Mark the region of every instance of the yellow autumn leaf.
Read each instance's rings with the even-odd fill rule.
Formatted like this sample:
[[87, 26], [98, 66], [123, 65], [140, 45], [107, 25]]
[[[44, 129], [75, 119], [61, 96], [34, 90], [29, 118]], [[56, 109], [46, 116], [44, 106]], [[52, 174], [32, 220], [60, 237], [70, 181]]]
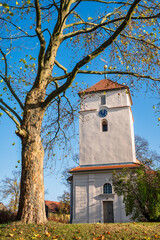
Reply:
[[9, 236], [12, 237], [15, 235], [10, 233]]

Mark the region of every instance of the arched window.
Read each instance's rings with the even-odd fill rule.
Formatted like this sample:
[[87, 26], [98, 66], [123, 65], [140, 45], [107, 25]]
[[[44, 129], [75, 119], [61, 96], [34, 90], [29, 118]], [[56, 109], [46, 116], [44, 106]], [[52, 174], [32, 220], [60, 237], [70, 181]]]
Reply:
[[103, 119], [105, 120], [102, 120], [102, 132], [104, 132], [108, 131], [108, 124], [107, 120]]
[[104, 195], [105, 194], [112, 193], [112, 187], [110, 183], [106, 183], [105, 185], [104, 183], [103, 190]]

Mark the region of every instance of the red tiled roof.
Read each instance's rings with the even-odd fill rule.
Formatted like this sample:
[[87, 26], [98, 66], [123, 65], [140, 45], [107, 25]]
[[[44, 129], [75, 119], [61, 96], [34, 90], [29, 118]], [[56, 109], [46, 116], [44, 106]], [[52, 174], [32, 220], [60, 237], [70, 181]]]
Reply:
[[78, 93], [79, 95], [93, 92], [105, 91], [123, 89], [127, 89], [127, 93], [129, 93], [130, 101], [131, 99], [131, 104], [133, 104], [129, 88], [127, 85], [123, 85], [108, 79], [104, 79], [102, 80], [90, 87]]
[[112, 90], [125, 88], [128, 89], [128, 86], [120, 84], [116, 82], [114, 82], [108, 79], [104, 79], [102, 80], [90, 87], [85, 90], [84, 90], [80, 92], [79, 93], [79, 94], [83, 94], [92, 92]]
[[48, 208], [53, 212], [57, 212], [60, 205], [60, 203], [59, 202], [51, 201], [47, 201], [46, 199], [45, 203]]
[[101, 166], [85, 167], [81, 167], [79, 166], [70, 170], [71, 174], [73, 172], [77, 172], [90, 171], [105, 170], [121, 169], [126, 168], [135, 168], [139, 166], [139, 164], [137, 163], [132, 163], [134, 164], [129, 164], [117, 165], [113, 165]]

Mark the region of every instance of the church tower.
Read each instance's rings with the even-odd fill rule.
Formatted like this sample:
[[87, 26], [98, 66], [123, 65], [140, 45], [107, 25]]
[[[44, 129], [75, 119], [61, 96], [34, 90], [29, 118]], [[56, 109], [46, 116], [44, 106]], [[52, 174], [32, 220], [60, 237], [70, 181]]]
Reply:
[[135, 155], [135, 149], [133, 123], [133, 118], [131, 109], [132, 101], [128, 86], [119, 84], [108, 79], [104, 79], [87, 89], [79, 93], [81, 100], [81, 106], [79, 119], [80, 129], [79, 127], [80, 139], [79, 144], [80, 151], [79, 166], [70, 170], [71, 176], [71, 223], [78, 223], [115, 222], [130, 222], [130, 217], [125, 215], [125, 207], [123, 203], [123, 197], [115, 195], [112, 183], [112, 176], [114, 169], [118, 172], [122, 171], [123, 168], [136, 168], [138, 164]]
[[131, 109], [132, 101], [129, 89], [128, 87], [114, 82], [106, 79], [104, 79], [84, 91], [79, 93], [81, 100], [81, 107], [79, 120], [80, 122], [80, 158], [79, 162], [80, 166], [90, 166], [92, 165], [97, 166], [111, 164], [123, 164], [136, 162], [135, 153], [134, 133], [133, 128], [133, 118]]

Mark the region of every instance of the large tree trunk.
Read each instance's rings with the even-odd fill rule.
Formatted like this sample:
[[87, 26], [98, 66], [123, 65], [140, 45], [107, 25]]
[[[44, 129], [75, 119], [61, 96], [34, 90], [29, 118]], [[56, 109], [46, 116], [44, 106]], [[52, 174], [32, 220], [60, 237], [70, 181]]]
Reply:
[[24, 136], [21, 137], [22, 141], [22, 164], [21, 183], [21, 187], [19, 205], [17, 219], [25, 223], [45, 223], [47, 220], [45, 211], [44, 192], [43, 165], [44, 151], [41, 139], [41, 129], [44, 112], [40, 105], [44, 98], [44, 90], [39, 90], [41, 89], [36, 88], [29, 93], [26, 99], [22, 128], [25, 132]]

